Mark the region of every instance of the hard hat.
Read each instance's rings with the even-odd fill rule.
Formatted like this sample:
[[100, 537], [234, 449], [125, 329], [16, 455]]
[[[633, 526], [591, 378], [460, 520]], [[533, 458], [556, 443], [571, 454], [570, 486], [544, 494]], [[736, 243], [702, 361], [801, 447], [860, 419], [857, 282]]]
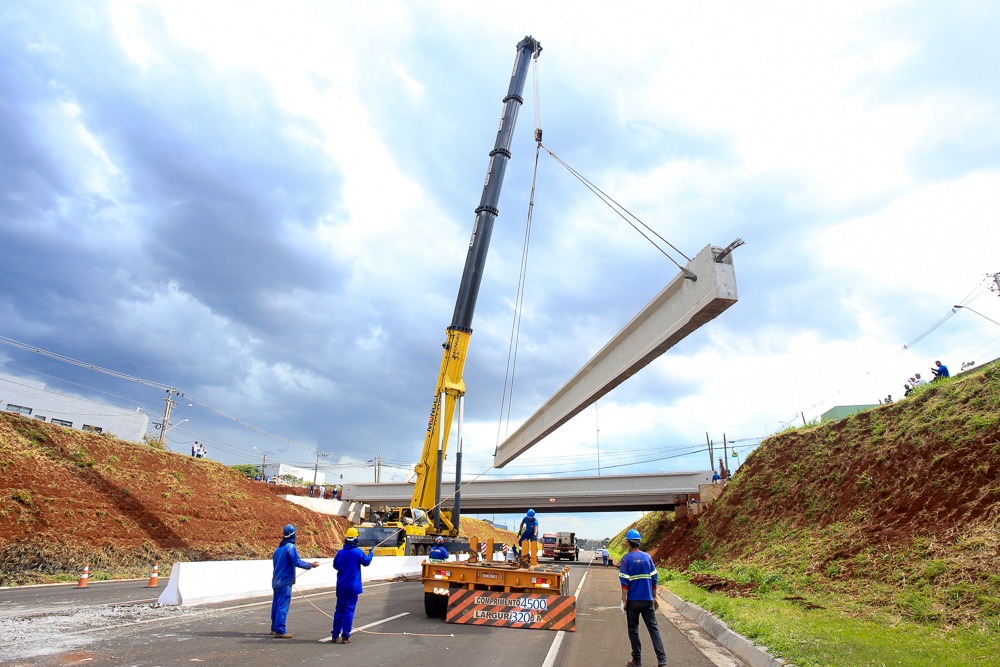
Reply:
[[443, 544], [444, 540], [443, 541], [443, 537], [439, 536], [435, 538], [435, 544]]
[[636, 541], [636, 542], [641, 540], [641, 536], [638, 530], [633, 528], [628, 531], [626, 535], [626, 540], [629, 541]]
[[345, 539], [352, 540], [358, 538], [359, 534], [355, 527], [349, 527], [345, 533]]
[[292, 524], [286, 524], [283, 529], [283, 536], [286, 538], [292, 536], [296, 533], [296, 527]]
[[533, 518], [535, 515], [535, 510], [533, 509], [528, 509], [527, 511], [527, 515], [529, 518]]

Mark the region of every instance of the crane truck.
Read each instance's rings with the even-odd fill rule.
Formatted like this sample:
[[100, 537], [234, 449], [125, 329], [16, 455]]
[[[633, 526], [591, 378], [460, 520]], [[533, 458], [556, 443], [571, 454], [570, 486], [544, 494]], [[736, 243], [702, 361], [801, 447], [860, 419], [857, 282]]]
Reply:
[[[518, 43], [515, 63], [504, 105], [494, 148], [489, 154], [490, 158], [480, 203], [475, 210], [476, 216], [451, 323], [447, 329], [444, 350], [419, 462], [415, 466], [415, 485], [409, 506], [381, 508], [369, 515], [369, 520], [358, 526], [360, 547], [375, 547], [375, 555], [426, 555], [440, 535], [451, 553], [468, 551], [468, 541], [459, 537], [460, 490], [461, 478], [462, 408], [465, 389], [463, 374], [472, 331], [472, 321], [495, 219], [499, 215], [498, 204], [507, 164], [511, 156], [510, 146], [530, 61], [541, 53], [541, 44], [529, 36]], [[456, 412], [458, 417], [454, 510], [442, 508], [441, 474]]]
[[[446, 617], [451, 622], [562, 630], [575, 630], [575, 598], [569, 594], [569, 566], [539, 565], [534, 555], [528, 567], [493, 561], [493, 543], [488, 541], [484, 556], [480, 559], [475, 537], [470, 541], [459, 537], [463, 406], [465, 387], [463, 373], [472, 331], [472, 321], [494, 223], [499, 213], [498, 204], [506, 168], [511, 155], [510, 146], [530, 62], [541, 53], [541, 43], [529, 36], [517, 43], [515, 62], [487, 172], [467, 254], [451, 324], [447, 329], [442, 359], [420, 459], [415, 468], [415, 483], [410, 506], [385, 508], [374, 513], [372, 522], [358, 526], [360, 546], [373, 546], [377, 555], [426, 555], [438, 536], [442, 537], [451, 554], [468, 553], [468, 561], [424, 561], [422, 568], [425, 611], [429, 617]], [[442, 470], [456, 412], [458, 417], [455, 491], [453, 509], [442, 508]], [[541, 141], [541, 130], [536, 128], [535, 139]]]

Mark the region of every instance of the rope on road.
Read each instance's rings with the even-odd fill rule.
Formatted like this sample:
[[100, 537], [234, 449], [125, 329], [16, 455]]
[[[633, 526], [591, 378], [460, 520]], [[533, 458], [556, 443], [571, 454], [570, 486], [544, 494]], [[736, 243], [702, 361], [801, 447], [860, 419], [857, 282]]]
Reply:
[[[455, 634], [412, 633], [414, 632], [381, 632], [359, 629], [354, 631], [356, 633], [361, 633], [373, 635], [426, 637], [449, 637], [453, 638]], [[333, 621], [333, 616], [326, 612], [315, 604], [296, 587], [293, 584], [293, 589], [298, 595], [300, 599], [304, 600], [317, 611]]]

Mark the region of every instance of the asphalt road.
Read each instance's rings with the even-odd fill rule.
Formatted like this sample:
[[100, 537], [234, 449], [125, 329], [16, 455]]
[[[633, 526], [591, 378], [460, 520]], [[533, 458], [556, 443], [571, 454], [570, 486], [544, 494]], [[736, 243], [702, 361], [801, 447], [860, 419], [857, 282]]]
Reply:
[[[334, 645], [328, 641], [336, 594], [331, 590], [294, 595], [288, 625], [295, 638], [281, 641], [270, 636], [270, 598], [185, 608], [153, 606], [160, 589], [147, 589], [144, 582], [92, 582], [87, 589], [77, 589], [72, 585], [0, 590], [0, 664], [15, 666], [123, 665], [152, 666], [207, 664], [225, 666], [316, 664], [344, 660], [372, 666], [433, 665], [437, 667], [466, 667], [470, 665], [577, 667], [624, 665], [630, 656], [624, 617], [619, 608], [617, 570], [583, 562], [572, 564], [572, 591], [578, 591], [576, 633], [460, 625], [429, 618], [424, 614], [422, 585], [417, 581], [368, 583], [358, 605], [351, 645]], [[677, 615], [661, 602], [660, 627], [671, 667], [739, 667], [740, 663]], [[645, 665], [656, 665], [649, 638], [642, 627]]]

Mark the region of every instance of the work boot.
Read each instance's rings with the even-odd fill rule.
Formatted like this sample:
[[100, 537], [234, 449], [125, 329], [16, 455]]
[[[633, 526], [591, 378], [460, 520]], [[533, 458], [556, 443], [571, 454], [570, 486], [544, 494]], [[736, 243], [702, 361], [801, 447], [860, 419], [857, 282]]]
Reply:
[[349, 637], [342, 637], [339, 643], [343, 644], [347, 644], [351, 643]]
[[287, 633], [274, 633], [273, 636], [275, 638], [289, 639], [293, 637], [292, 633], [285, 632]]
[[626, 667], [641, 667], [641, 662], [638, 662], [633, 659], [631, 659], [626, 663]]

